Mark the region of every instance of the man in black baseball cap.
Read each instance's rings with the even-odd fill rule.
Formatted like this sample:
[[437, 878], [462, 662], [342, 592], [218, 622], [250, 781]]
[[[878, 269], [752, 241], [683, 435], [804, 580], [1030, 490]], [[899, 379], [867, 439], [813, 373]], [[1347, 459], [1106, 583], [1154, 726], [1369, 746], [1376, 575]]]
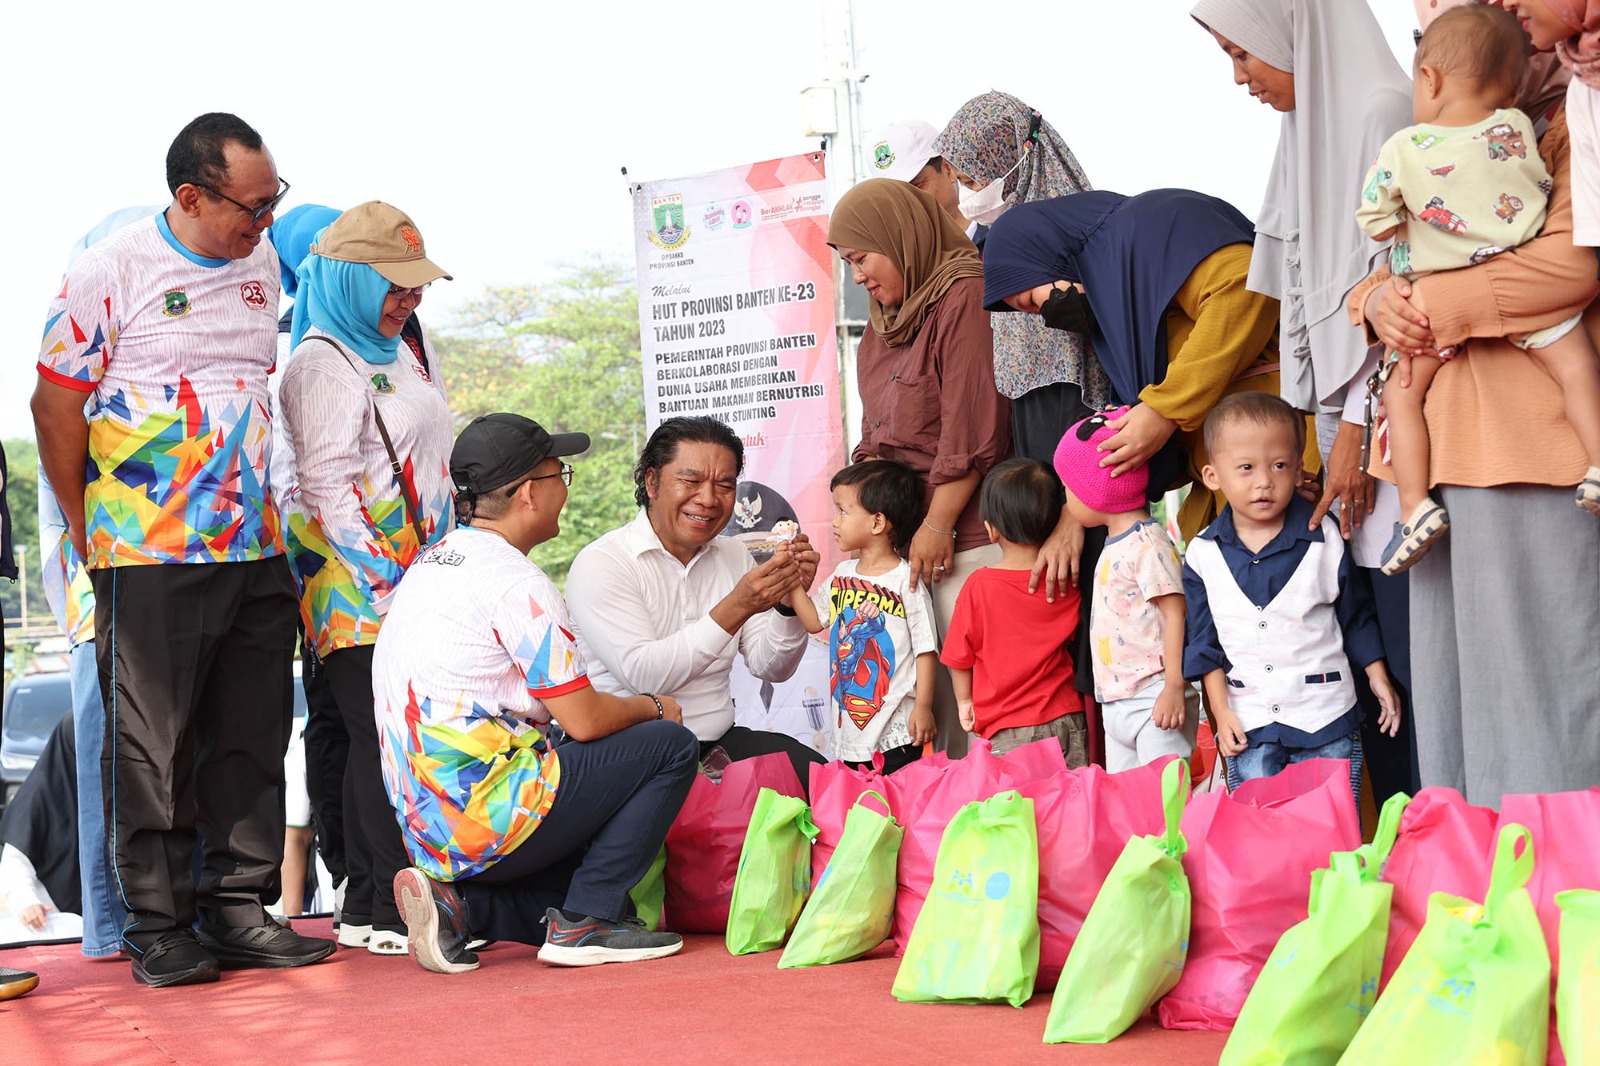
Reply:
[[[526, 555], [556, 534], [574, 469], [560, 460], [589, 448], [587, 434], [552, 434], [521, 414], [500, 413], [477, 418], [459, 434], [449, 463], [461, 523], [416, 559], [398, 586], [378, 638], [373, 661], [374, 705], [391, 802], [396, 806], [413, 866], [398, 873], [393, 884], [414, 959], [428, 970], [452, 974], [476, 968], [479, 958], [465, 946], [473, 937], [538, 944], [542, 962], [570, 966], [648, 960], [675, 953], [683, 944], [677, 934], [647, 930], [630, 917], [629, 893], [656, 857], [694, 779], [700, 742], [682, 723], [681, 706], [669, 693], [602, 693], [591, 684], [561, 592]], [[552, 748], [545, 737], [554, 718], [568, 738]]]
[[[495, 490], [529, 480], [537, 467], [551, 457], [566, 457], [582, 453], [590, 447], [590, 437], [583, 433], [551, 434], [536, 422], [522, 415], [504, 412], [477, 417], [459, 434], [450, 458], [450, 473], [456, 492], [456, 508], [459, 521], [468, 522], [476, 515], [479, 502]], [[571, 468], [564, 464], [558, 474], [566, 485], [571, 484]], [[492, 503], [488, 509], [497, 513], [504, 509]]]

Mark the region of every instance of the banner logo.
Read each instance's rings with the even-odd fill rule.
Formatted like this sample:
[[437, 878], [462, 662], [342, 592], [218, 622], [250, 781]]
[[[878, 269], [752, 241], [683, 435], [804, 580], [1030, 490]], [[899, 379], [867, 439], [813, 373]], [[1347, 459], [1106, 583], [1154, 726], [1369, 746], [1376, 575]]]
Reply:
[[742, 199], [734, 201], [730, 207], [729, 211], [733, 229], [740, 230], [748, 228], [752, 225], [752, 208], [748, 202]]
[[680, 193], [653, 198], [651, 204], [653, 229], [647, 233], [647, 238], [661, 250], [672, 251], [679, 249], [687, 242], [690, 234], [685, 222], [683, 198]]

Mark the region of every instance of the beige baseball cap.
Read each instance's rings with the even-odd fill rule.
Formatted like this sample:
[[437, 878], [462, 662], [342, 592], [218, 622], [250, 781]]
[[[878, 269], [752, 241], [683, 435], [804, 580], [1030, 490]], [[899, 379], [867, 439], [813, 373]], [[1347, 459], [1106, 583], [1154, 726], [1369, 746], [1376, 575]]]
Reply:
[[440, 279], [453, 280], [449, 274], [426, 257], [421, 233], [408, 216], [397, 208], [380, 201], [371, 201], [346, 210], [324, 231], [319, 242], [311, 246], [310, 251], [327, 259], [368, 264], [394, 285], [408, 288], [421, 286]]

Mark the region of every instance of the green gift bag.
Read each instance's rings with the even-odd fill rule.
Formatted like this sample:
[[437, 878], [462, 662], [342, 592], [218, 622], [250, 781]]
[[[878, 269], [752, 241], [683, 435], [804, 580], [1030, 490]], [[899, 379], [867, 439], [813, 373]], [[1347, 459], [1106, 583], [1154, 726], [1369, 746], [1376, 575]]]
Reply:
[[1393, 886], [1377, 880], [1394, 842], [1409, 797], [1402, 793], [1391, 797], [1382, 810], [1374, 842], [1355, 851], [1332, 854], [1329, 867], [1312, 873], [1308, 918], [1287, 930], [1280, 938], [1242, 1008], [1219, 1066], [1333, 1066], [1345, 1051], [1374, 1004], [1383, 967]]
[[1176, 984], [1182, 971], [1189, 937], [1191, 894], [1181, 860], [1188, 847], [1179, 827], [1188, 792], [1188, 768], [1181, 759], [1166, 765], [1161, 780], [1166, 829], [1164, 835], [1131, 837], [1097, 893], [1069, 954], [1054, 993], [1044, 1035], [1044, 1042], [1104, 1043], [1120, 1035]]
[[1600, 890], [1572, 889], [1555, 893], [1554, 900], [1561, 913], [1558, 940], [1560, 964], [1556, 992], [1556, 1007], [1558, 1034], [1568, 1066], [1600, 1066]]
[[637, 916], [649, 930], [655, 931], [661, 928], [665, 889], [664, 873], [666, 860], [665, 848], [663, 844], [641, 881], [629, 891]]
[[1430, 898], [1425, 925], [1341, 1060], [1345, 1063], [1420, 1066], [1458, 1066], [1462, 1064], [1543, 1064], [1547, 1056], [1551, 962], [1542, 930], [1525, 885], [1535, 865], [1530, 832], [1522, 825], [1510, 824], [1500, 830], [1486, 901], [1482, 905], [1440, 892]]
[[811, 842], [818, 833], [805, 801], [764, 787], [759, 791], [745, 838], [734, 883], [726, 932], [727, 949], [734, 955], [771, 950], [782, 946], [800, 913], [810, 891]]
[[1033, 801], [1009, 790], [983, 801], [967, 804], [951, 820], [942, 835], [928, 897], [917, 918], [891, 990], [901, 1002], [971, 1002], [1004, 1001], [1020, 1008], [1032, 995], [1039, 957], [1037, 829]]
[[862, 803], [869, 796], [874, 797], [888, 810], [888, 801], [877, 791], [864, 791], [848, 812], [837, 846], [804, 907], [778, 964], [781, 969], [838, 963], [855, 959], [878, 946], [888, 937], [894, 911], [897, 861], [904, 830], [893, 818]]

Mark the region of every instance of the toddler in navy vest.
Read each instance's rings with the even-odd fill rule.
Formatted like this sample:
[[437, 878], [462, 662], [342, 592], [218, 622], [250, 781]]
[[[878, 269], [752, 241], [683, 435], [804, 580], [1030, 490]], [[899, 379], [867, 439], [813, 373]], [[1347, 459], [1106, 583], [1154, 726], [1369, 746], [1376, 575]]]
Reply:
[[1312, 527], [1313, 505], [1298, 495], [1305, 420], [1280, 398], [1265, 393], [1240, 393], [1223, 398], [1203, 426], [1208, 463], [1202, 470], [1203, 483], [1229, 500], [1222, 512], [1188, 547], [1182, 575], [1188, 615], [1183, 674], [1203, 684], [1219, 750], [1226, 759], [1230, 788], [1249, 779], [1272, 776], [1291, 763], [1313, 758], [1349, 759], [1353, 789], [1359, 799], [1362, 753], [1359, 729], [1361, 720], [1351, 666], [1362, 668], [1381, 706], [1379, 728], [1392, 737], [1399, 729], [1400, 705], [1385, 665], [1374, 606], [1369, 595], [1348, 581], [1350, 561], [1336, 521], [1329, 517]]

